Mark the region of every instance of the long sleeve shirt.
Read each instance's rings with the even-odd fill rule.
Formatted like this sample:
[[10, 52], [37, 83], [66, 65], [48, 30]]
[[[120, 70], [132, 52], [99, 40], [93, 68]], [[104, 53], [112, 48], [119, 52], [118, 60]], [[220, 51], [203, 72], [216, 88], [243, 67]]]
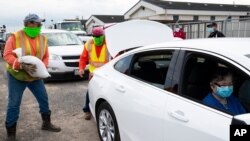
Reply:
[[[15, 53], [13, 53], [13, 50], [17, 49], [16, 48], [16, 40], [14, 35], [10, 36], [6, 43], [4, 51], [4, 60], [11, 66], [13, 66], [13, 69], [18, 70], [20, 69], [20, 64], [17, 60], [17, 57]], [[35, 40], [36, 39], [28, 38], [31, 48], [31, 55], [36, 56], [36, 44]], [[49, 54], [48, 50], [48, 46], [46, 46], [45, 53], [42, 59], [42, 61], [45, 65], [46, 67], [48, 66]], [[13, 65], [14, 63], [14, 67]]]
[[[88, 50], [87, 51], [88, 42], [86, 42], [84, 46], [84, 49], [80, 57], [79, 66], [79, 70], [84, 70], [89, 61]], [[95, 46], [95, 50], [96, 50], [97, 57], [99, 57], [102, 49], [104, 47], [102, 46]]]
[[228, 112], [234, 115], [237, 115], [246, 113], [246, 111], [243, 107], [238, 99], [233, 95], [231, 95], [231, 96], [227, 98], [227, 108], [216, 99], [212, 94], [213, 93], [209, 93], [203, 100], [203, 104], [210, 106], [214, 108], [216, 108], [223, 111]]

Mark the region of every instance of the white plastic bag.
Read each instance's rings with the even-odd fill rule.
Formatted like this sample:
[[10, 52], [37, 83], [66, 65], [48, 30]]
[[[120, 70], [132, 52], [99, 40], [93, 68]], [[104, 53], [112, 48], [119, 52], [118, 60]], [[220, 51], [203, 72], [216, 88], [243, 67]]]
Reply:
[[44, 64], [40, 59], [35, 56], [31, 56], [29, 55], [25, 56], [21, 56], [22, 49], [20, 48], [16, 49], [12, 52], [16, 53], [16, 54], [18, 58], [18, 62], [20, 63], [24, 63], [36, 65], [36, 72], [35, 72], [31, 74], [28, 74], [33, 77], [44, 78], [50, 77], [50, 75], [47, 70]]

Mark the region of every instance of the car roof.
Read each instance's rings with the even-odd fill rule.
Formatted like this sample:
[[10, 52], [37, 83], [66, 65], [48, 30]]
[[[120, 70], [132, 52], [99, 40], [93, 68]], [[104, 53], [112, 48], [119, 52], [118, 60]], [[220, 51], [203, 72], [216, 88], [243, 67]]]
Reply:
[[204, 50], [212, 52], [216, 52], [222, 54], [223, 54], [227, 51], [229, 52], [233, 52], [237, 54], [242, 55], [250, 54], [249, 44], [250, 42], [250, 38], [210, 38], [208, 39], [198, 39], [184, 40], [168, 42], [157, 44], [146, 46], [144, 47], [147, 48], [155, 48], [155, 46], [162, 47], [170, 47], [187, 48], [191, 48], [195, 49]]
[[183, 50], [189, 49], [200, 50], [201, 50], [214, 53], [219, 54], [228, 58], [240, 64], [250, 70], [250, 47], [249, 49], [250, 38], [211, 38], [207, 39], [196, 39], [186, 40], [174, 41], [156, 44], [141, 47], [130, 52], [135, 52], [144, 50], [148, 50], [158, 48], [179, 48]]
[[41, 33], [68, 33], [71, 31], [57, 29], [43, 29], [42, 28]]

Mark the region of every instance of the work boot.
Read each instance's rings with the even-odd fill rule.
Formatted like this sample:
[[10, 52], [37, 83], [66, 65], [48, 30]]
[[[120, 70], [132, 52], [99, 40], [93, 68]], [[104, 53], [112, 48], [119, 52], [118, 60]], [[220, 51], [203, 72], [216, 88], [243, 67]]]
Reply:
[[89, 112], [85, 112], [84, 119], [86, 120], [90, 120], [91, 118], [91, 113]]
[[6, 126], [7, 136], [6, 141], [16, 141], [16, 123], [10, 127], [7, 127], [7, 123]]
[[51, 123], [51, 117], [50, 119], [51, 112], [47, 112], [49, 113], [43, 113], [41, 114], [43, 122], [42, 124], [42, 128], [40, 129], [49, 131], [54, 132], [60, 132], [61, 130], [61, 128], [56, 126]]

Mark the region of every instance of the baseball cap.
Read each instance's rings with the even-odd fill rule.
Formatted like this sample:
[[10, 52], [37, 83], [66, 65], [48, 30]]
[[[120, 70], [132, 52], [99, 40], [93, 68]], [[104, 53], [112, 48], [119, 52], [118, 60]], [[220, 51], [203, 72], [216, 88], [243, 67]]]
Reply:
[[31, 21], [40, 23], [41, 22], [45, 22], [45, 19], [41, 19], [38, 15], [34, 14], [29, 14], [25, 17], [24, 22], [31, 22]]
[[92, 31], [93, 36], [99, 36], [104, 35], [104, 31], [103, 27], [94, 27]]
[[217, 26], [217, 23], [213, 22], [212, 23], [207, 25], [207, 27], [212, 27]]

